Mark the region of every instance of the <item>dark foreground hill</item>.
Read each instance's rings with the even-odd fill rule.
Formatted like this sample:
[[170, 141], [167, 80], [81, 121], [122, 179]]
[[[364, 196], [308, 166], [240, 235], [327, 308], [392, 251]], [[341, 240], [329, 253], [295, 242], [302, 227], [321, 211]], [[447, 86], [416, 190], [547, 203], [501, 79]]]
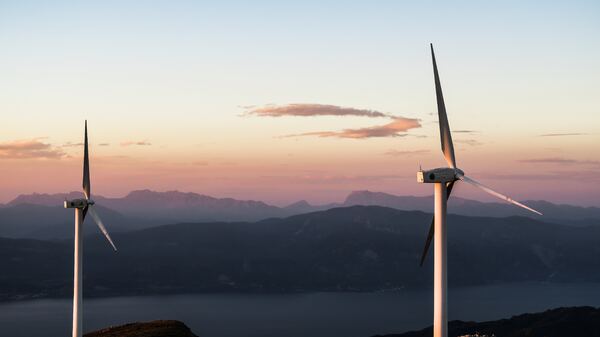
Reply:
[[[430, 287], [432, 283], [432, 253], [424, 268], [419, 267], [419, 260], [431, 215], [374, 206], [355, 206], [251, 223], [192, 223], [171, 225], [124, 233], [114, 233], [113, 238], [120, 251], [114, 253], [102, 235], [95, 235], [84, 239], [84, 296], [100, 296], [171, 293], [226, 292], [374, 291], [385, 289]], [[448, 221], [449, 286], [465, 286], [512, 282], [600, 282], [600, 226], [572, 227], [547, 223], [520, 217], [498, 218], [470, 217], [450, 215]], [[0, 299], [64, 296], [72, 294], [72, 241], [50, 242], [31, 240], [0, 239]]]
[[179, 321], [171, 320], [158, 320], [156, 321], [132, 323], [120, 326], [107, 328], [93, 332], [85, 334], [84, 337], [197, 337], [185, 324]]
[[[474, 322], [454, 321], [449, 322], [448, 331], [448, 337], [468, 336], [523, 337], [595, 337], [600, 336], [600, 309], [589, 307], [572, 307], [553, 309], [540, 313], [524, 314], [505, 319], [478, 323]], [[386, 337], [432, 337], [432, 326], [423, 330], [397, 334], [384, 335]]]

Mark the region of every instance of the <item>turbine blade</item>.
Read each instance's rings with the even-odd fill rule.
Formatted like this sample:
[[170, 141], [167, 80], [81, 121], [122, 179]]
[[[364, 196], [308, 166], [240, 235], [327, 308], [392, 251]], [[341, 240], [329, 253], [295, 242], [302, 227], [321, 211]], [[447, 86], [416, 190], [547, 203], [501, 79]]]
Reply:
[[117, 249], [111, 238], [108, 233], [102, 221], [96, 212], [93, 207], [88, 206], [88, 208], [89, 212], [96, 223], [104, 235], [111, 245], [116, 252], [118, 250]]
[[[433, 216], [431, 222], [429, 231], [425, 244], [420, 263], [420, 266], [424, 266], [423, 265], [428, 253], [430, 245], [434, 235], [435, 220], [435, 216]], [[454, 181], [447, 184], [447, 199], [449, 199], [453, 187], [455, 182]]]
[[460, 175], [459, 178], [464, 181], [473, 185], [483, 190], [488, 193], [501, 199], [518, 206], [540, 215], [544, 215], [542, 213], [519, 202], [507, 196], [495, 191], [488, 187], [468, 177]]
[[85, 219], [86, 215], [88, 211], [89, 205], [85, 207], [84, 207], [82, 211], [82, 224]]
[[420, 262], [420, 266], [422, 267], [427, 256], [432, 239], [433, 239], [434, 233], [435, 216], [433, 216], [431, 220], [431, 222], [428, 234], [422, 254]]
[[433, 64], [434, 76], [437, 102], [441, 144], [442, 151], [449, 167], [456, 168], [456, 164], [453, 144], [444, 101], [435, 56], [432, 44], [430, 44]]
[[88, 147], [87, 124], [87, 119], [85, 122], [84, 151], [84, 155], [83, 172], [83, 191], [85, 195], [86, 199], [90, 200], [91, 194], [90, 176], [89, 169], [89, 160]]

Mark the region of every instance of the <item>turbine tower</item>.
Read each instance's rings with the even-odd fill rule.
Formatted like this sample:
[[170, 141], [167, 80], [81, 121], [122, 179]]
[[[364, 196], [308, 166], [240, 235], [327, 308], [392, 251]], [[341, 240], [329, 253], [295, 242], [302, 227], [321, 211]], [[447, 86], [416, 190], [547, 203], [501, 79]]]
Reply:
[[421, 170], [417, 172], [417, 181], [421, 183], [434, 183], [434, 216], [432, 220], [421, 259], [421, 267], [426, 256], [433, 237], [435, 234], [434, 247], [434, 322], [433, 327], [434, 337], [447, 337], [447, 236], [446, 227], [447, 201], [454, 185], [459, 180], [466, 182], [477, 187], [494, 196], [535, 213], [542, 215], [542, 213], [514, 200], [509, 197], [497, 192], [482, 184], [464, 175], [463, 171], [457, 168], [451, 134], [447, 117], [436, 61], [432, 44], [431, 51], [436, 92], [441, 143], [441, 148], [448, 165], [448, 168], [437, 168], [425, 171]]
[[64, 200], [64, 208], [75, 208], [75, 214], [74, 254], [74, 276], [73, 309], [72, 337], [82, 337], [82, 258], [82, 227], [86, 214], [89, 212], [96, 223], [115, 251], [117, 250], [100, 218], [94, 208], [94, 202], [91, 198], [91, 191], [89, 167], [88, 137], [87, 134], [87, 121], [85, 121], [84, 152], [83, 175], [83, 191], [85, 199]]

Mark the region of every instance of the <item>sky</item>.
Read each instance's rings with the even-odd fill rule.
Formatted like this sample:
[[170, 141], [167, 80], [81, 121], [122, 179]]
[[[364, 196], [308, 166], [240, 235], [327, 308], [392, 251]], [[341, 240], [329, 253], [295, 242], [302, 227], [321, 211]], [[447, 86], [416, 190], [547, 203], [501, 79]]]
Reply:
[[[371, 190], [403, 195], [432, 195], [433, 186], [416, 183], [417, 169], [446, 166], [440, 148], [429, 42], [434, 44], [458, 165], [468, 175], [518, 200], [537, 199], [587, 206], [600, 206], [600, 87], [596, 82], [600, 75], [600, 3], [596, 1], [438, 1], [293, 1], [83, 1], [0, 1], [0, 204], [24, 193], [57, 193], [81, 189], [83, 123], [88, 119], [93, 193], [116, 197], [137, 189], [175, 190], [242, 199], [255, 199], [281, 206], [303, 199], [315, 204], [340, 201], [352, 190]], [[492, 197], [459, 183], [455, 195], [490, 202]]]

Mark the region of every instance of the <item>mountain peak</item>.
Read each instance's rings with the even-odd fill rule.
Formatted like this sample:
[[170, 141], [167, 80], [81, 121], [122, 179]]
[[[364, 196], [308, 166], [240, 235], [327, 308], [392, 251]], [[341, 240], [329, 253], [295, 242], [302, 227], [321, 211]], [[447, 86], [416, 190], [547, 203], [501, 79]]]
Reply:
[[286, 208], [290, 208], [307, 207], [312, 207], [312, 205], [305, 200], [301, 200], [286, 206]]
[[61, 206], [64, 200], [69, 199], [75, 199], [84, 197], [82, 192], [73, 191], [68, 193], [57, 193], [53, 194], [41, 193], [23, 194], [19, 195], [14, 199], [6, 205], [12, 206], [22, 204], [33, 204], [47, 206]]

